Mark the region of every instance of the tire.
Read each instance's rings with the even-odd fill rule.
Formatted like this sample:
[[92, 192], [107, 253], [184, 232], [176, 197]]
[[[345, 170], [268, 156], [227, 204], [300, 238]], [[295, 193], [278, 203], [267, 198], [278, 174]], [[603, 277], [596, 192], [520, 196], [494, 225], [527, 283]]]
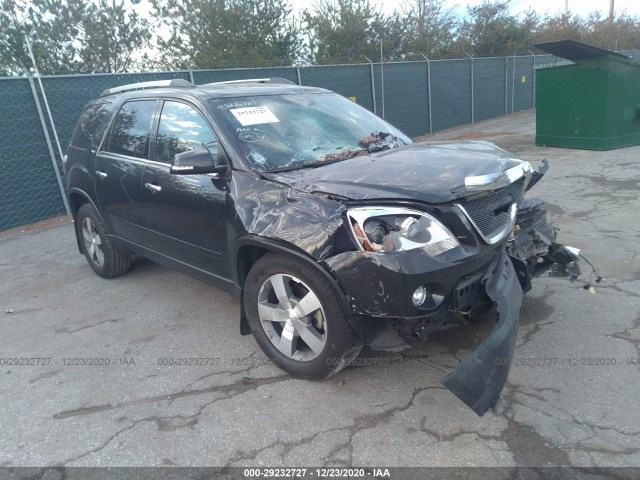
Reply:
[[316, 380], [330, 377], [352, 362], [360, 352], [363, 344], [349, 324], [347, 315], [329, 282], [311, 266], [298, 259], [280, 254], [270, 253], [257, 260], [247, 276], [243, 299], [248, 322], [255, 339], [265, 354], [280, 368], [294, 376], [305, 379]]
[[131, 262], [131, 255], [119, 252], [113, 245], [106, 233], [106, 229], [101, 219], [91, 204], [86, 203], [79, 209], [76, 221], [77, 236], [82, 244], [84, 253], [88, 263], [96, 274], [104, 278], [112, 278], [125, 273], [129, 270]]

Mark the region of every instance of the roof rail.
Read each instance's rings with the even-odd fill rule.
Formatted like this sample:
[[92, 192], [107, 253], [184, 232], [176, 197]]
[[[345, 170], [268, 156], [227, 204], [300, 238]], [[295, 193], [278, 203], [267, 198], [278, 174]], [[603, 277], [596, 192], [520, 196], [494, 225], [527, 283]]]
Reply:
[[268, 78], [247, 79], [227, 81], [209, 83], [198, 86], [219, 86], [230, 85], [253, 84], [287, 84], [296, 85], [295, 83], [290, 81], [283, 78], [276, 77]]
[[164, 87], [196, 87], [193, 83], [183, 79], [173, 79], [171, 80], [165, 80], [142, 82], [114, 87], [103, 91], [100, 96], [101, 97], [117, 93], [146, 89]]

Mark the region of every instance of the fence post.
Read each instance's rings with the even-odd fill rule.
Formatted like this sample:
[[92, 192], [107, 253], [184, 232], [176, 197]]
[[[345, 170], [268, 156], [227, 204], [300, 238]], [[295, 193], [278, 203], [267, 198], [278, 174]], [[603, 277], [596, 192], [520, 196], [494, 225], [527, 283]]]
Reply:
[[372, 91], [373, 111], [374, 114], [377, 114], [376, 98], [375, 79], [374, 72], [373, 63], [366, 55], [365, 58], [369, 63], [370, 65], [370, 75]]
[[382, 118], [385, 119], [385, 101], [384, 78], [384, 66], [383, 49], [382, 40], [380, 40], [380, 55], [381, 77], [381, 100], [382, 114]]
[[531, 52], [533, 56], [532, 78], [532, 108], [533, 110], [536, 106], [536, 70], [536, 57], [535, 53]]
[[513, 61], [512, 80], [512, 98], [511, 107], [512, 107], [511, 112], [513, 115], [514, 111], [515, 93], [515, 84], [516, 64], [516, 56], [514, 51]]
[[505, 116], [508, 112], [508, 57], [505, 56], [504, 83], [505, 92], [504, 105], [504, 110]]
[[26, 74], [29, 82], [36, 107], [49, 152], [54, 171], [59, 189], [67, 215], [70, 215], [70, 209], [58, 167], [54, 151], [49, 134], [35, 86], [33, 79], [27, 71]]
[[421, 54], [427, 62], [427, 85], [428, 93], [427, 91], [428, 97], [428, 109], [429, 131], [431, 133], [433, 133], [432, 116], [432, 103], [431, 80], [431, 74], [430, 59], [423, 54]]
[[471, 122], [473, 125], [474, 121], [474, 86], [474, 66], [473, 57], [468, 54], [467, 55], [470, 60], [470, 76], [471, 110]]

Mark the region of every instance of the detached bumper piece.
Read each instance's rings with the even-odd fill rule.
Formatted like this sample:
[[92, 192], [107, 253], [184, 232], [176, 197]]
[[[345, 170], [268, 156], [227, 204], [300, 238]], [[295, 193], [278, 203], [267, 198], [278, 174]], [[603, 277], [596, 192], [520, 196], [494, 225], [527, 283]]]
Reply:
[[491, 263], [484, 278], [488, 296], [496, 303], [499, 314], [498, 324], [492, 333], [483, 341], [481, 345], [462, 361], [460, 365], [442, 379], [442, 384], [480, 416], [484, 415], [497, 401], [508, 377], [519, 325], [519, 312], [522, 301], [523, 293], [517, 273], [509, 256], [504, 252]]
[[524, 199], [520, 206], [513, 238], [508, 241], [506, 249], [512, 260], [520, 279], [522, 288], [525, 293], [531, 289], [531, 277], [537, 277], [549, 269], [553, 276], [568, 277], [574, 281], [581, 273], [577, 263], [579, 250], [556, 243], [556, 231], [549, 219], [543, 199], [538, 198]]

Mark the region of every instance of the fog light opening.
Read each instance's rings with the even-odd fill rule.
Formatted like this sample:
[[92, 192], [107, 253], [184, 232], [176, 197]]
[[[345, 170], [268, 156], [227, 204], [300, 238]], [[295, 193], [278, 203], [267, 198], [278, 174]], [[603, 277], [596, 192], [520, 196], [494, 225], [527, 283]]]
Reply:
[[422, 285], [418, 286], [412, 295], [412, 300], [413, 304], [417, 307], [423, 305], [427, 297], [428, 293], [427, 289]]
[[412, 301], [415, 307], [425, 310], [431, 310], [439, 307], [445, 298], [444, 296], [433, 292], [438, 289], [429, 284], [418, 286], [412, 294]]

